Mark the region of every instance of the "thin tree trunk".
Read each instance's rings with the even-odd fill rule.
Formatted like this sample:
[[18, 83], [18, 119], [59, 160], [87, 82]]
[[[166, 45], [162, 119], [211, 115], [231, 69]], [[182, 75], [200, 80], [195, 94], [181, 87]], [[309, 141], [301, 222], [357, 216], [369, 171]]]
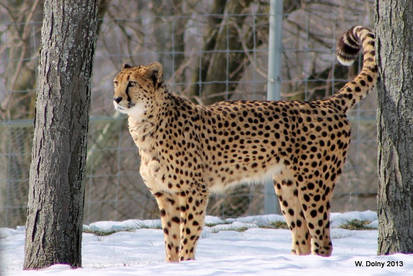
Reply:
[[[35, 59], [37, 51], [38, 39], [36, 34], [40, 33], [40, 26], [33, 23], [42, 19], [42, 1], [18, 1], [6, 0], [5, 4], [9, 10], [9, 21], [13, 22], [6, 32], [6, 36], [9, 43], [1, 44], [6, 46], [7, 57], [0, 62], [5, 67], [4, 74], [4, 83], [6, 90], [1, 92], [6, 94], [0, 105], [0, 119], [5, 121], [32, 118], [34, 113], [34, 95], [33, 91], [35, 80]], [[11, 207], [24, 206], [26, 203], [28, 188], [27, 182], [30, 163], [30, 157], [27, 153], [31, 152], [32, 134], [32, 129], [23, 127], [14, 128], [8, 127], [0, 130], [1, 134], [0, 141], [1, 153], [10, 153], [0, 155], [0, 178], [0, 206], [6, 211], [1, 214], [0, 223], [10, 227], [24, 224], [26, 217], [26, 210], [22, 208], [7, 208]]]
[[90, 81], [96, 36], [97, 22], [96, 16], [97, 12], [96, 1], [71, 0], [71, 1], [45, 0], [42, 33], [42, 43], [37, 90], [38, 95], [29, 185], [28, 214], [26, 225], [26, 236], [24, 269], [42, 268], [57, 263], [69, 264], [73, 267], [81, 267], [81, 242], [84, 196], [83, 180], [87, 145], [88, 115], [90, 100]]
[[380, 75], [382, 80], [378, 87], [378, 99], [379, 103], [378, 116], [378, 133], [379, 157], [378, 161], [379, 177], [378, 206], [379, 234], [378, 241], [378, 254], [389, 254], [398, 252], [413, 253], [413, 106], [413, 77], [412, 73], [413, 63], [413, 2], [409, 0], [376, 0], [376, 9], [377, 59], [379, 65]]
[[[204, 104], [210, 104], [217, 101], [225, 99], [225, 96], [212, 96], [212, 94], [221, 94], [225, 92], [229, 92], [234, 90], [237, 85], [225, 83], [226, 78], [230, 78], [229, 74], [233, 73], [234, 70], [243, 63], [245, 56], [243, 53], [231, 53], [219, 52], [204, 55], [201, 61], [199, 61], [193, 74], [192, 81], [195, 84], [188, 95], [193, 96], [197, 96], [201, 97]], [[217, 17], [211, 16], [208, 21], [208, 29], [206, 33], [203, 51], [224, 51], [228, 45], [230, 49], [242, 49], [240, 38], [237, 32], [236, 26], [241, 27], [246, 18], [242, 16], [236, 17]], [[215, 0], [210, 14], [239, 14], [248, 9], [252, 1], [248, 0], [237, 1], [233, 0]], [[244, 70], [239, 70], [237, 74], [230, 79], [230, 81], [236, 81], [240, 79]], [[201, 82], [210, 82], [210, 84], [201, 86], [198, 83]], [[201, 75], [198, 73], [201, 69]]]

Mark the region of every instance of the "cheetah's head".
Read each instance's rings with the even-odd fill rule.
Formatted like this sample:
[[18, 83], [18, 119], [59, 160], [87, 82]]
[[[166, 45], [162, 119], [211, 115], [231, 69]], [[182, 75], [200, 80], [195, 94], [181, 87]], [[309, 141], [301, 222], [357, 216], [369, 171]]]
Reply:
[[116, 75], [113, 82], [114, 84], [114, 94], [113, 101], [115, 109], [122, 113], [127, 114], [138, 119], [140, 119], [147, 109], [152, 107], [155, 101], [156, 93], [162, 82], [162, 64], [155, 62], [148, 65], [143, 65], [134, 67], [127, 64], [124, 64], [121, 71]]

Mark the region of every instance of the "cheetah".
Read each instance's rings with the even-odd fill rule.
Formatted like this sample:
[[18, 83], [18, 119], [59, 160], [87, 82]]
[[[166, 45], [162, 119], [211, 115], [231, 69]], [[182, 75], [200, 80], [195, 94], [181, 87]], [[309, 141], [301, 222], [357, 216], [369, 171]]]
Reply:
[[345, 113], [366, 95], [376, 82], [378, 74], [375, 59], [374, 35], [370, 29], [357, 25], [343, 34], [337, 44], [337, 58], [344, 65], [350, 65], [356, 58], [361, 47], [364, 55], [362, 70], [353, 80], [347, 83], [335, 94], [326, 99], [310, 101], [223, 101], [207, 106], [196, 104], [185, 98], [168, 91], [162, 79], [162, 65], [157, 62], [147, 65], [131, 66], [126, 63], [114, 79], [114, 93], [113, 102], [116, 110], [127, 115], [130, 134], [138, 148], [141, 159], [140, 172], [145, 184], [157, 201], [163, 229], [167, 262], [194, 260], [196, 245], [202, 231], [209, 194], [221, 191], [236, 184], [248, 182], [255, 183], [272, 177], [276, 195], [292, 235], [292, 253], [299, 255], [315, 254], [328, 257], [333, 252], [329, 226], [330, 201], [337, 177], [341, 174], [350, 141], [350, 125]]

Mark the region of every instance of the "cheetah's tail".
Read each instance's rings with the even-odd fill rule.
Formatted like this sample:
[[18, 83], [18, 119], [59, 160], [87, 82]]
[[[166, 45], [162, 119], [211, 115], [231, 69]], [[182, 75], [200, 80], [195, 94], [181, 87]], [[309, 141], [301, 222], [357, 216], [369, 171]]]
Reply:
[[378, 78], [377, 65], [375, 59], [375, 37], [372, 31], [368, 28], [361, 26], [354, 26], [343, 34], [338, 41], [336, 53], [338, 59], [340, 63], [347, 66], [351, 65], [358, 56], [358, 54], [361, 48], [363, 49], [363, 66], [361, 71], [352, 81], [347, 83], [334, 95], [328, 99], [328, 100], [333, 102], [338, 108], [346, 112], [353, 106], [362, 99], [366, 97], [372, 86], [374, 86]]

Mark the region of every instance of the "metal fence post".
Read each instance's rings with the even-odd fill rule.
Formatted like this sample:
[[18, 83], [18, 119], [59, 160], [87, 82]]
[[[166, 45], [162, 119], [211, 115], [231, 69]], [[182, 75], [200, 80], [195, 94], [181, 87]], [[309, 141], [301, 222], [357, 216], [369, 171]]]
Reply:
[[[280, 71], [282, 43], [282, 28], [283, 6], [283, 0], [270, 0], [269, 29], [269, 44], [268, 65], [267, 88], [267, 100], [279, 100], [280, 98], [281, 75]], [[276, 213], [280, 213], [280, 209], [275, 196], [272, 179], [265, 182], [264, 207], [264, 214]]]

